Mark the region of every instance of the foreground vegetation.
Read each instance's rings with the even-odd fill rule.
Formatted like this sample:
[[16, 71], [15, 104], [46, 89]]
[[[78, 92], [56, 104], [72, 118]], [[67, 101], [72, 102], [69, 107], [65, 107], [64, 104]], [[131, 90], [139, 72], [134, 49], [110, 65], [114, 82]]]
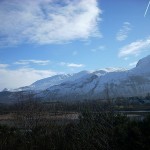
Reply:
[[31, 130], [21, 130], [17, 128], [6, 126], [0, 126], [0, 149], [3, 150], [42, 150], [40, 149], [47, 150], [99, 150], [97, 149], [103, 150], [107, 149], [114, 150], [150, 150], [150, 143], [149, 145], [150, 138], [150, 131], [149, 133], [150, 125], [150, 117], [145, 118], [143, 121], [132, 121], [125, 117], [119, 116], [113, 117], [113, 126], [111, 126], [110, 122], [102, 119], [100, 114], [95, 115], [87, 113], [84, 113], [80, 119], [78, 123], [70, 123], [66, 125], [53, 125], [41, 126], [34, 128]]
[[[68, 103], [50, 103], [46, 104], [40, 103], [36, 101], [25, 101], [12, 106], [3, 107], [3, 112], [7, 113], [10, 111], [14, 111], [13, 120], [14, 124], [0, 125], [0, 150], [61, 150], [128, 150], [150, 150], [150, 143], [149, 145], [150, 138], [150, 116], [145, 117], [144, 119], [138, 120], [132, 120], [124, 115], [117, 114], [114, 110], [114, 106], [112, 106], [110, 102], [106, 103], [100, 104], [96, 102], [75, 103], [70, 104]], [[78, 114], [78, 119], [75, 119], [68, 117], [68, 114], [73, 113]]]

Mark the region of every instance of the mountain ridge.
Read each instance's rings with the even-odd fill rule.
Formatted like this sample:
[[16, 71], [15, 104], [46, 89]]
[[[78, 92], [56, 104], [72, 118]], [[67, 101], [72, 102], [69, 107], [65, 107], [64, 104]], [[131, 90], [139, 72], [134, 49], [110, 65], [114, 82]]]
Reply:
[[29, 86], [19, 88], [14, 90], [15, 92], [20, 91], [27, 91], [25, 92], [31, 91], [37, 94], [36, 95], [36, 96], [44, 99], [53, 100], [70, 100], [97, 99], [105, 99], [109, 97], [111, 98], [122, 97], [142, 96], [146, 96], [146, 94], [150, 93], [150, 55], [139, 60], [135, 68], [128, 70], [121, 68], [109, 68], [93, 71], [82, 71], [77, 73], [71, 74], [63, 74], [57, 75], [37, 81], [32, 84]]

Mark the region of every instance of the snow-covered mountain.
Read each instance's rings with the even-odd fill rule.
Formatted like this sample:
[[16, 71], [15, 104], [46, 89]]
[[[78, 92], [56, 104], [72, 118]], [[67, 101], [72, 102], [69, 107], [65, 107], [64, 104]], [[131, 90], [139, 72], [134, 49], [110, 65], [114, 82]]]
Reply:
[[17, 91], [33, 91], [37, 92], [45, 90], [48, 88], [52, 87], [52, 86], [61, 84], [61, 83], [70, 81], [74, 81], [85, 76], [91, 72], [85, 71], [81, 71], [81, 72], [73, 74], [63, 74], [57, 75], [50, 77], [39, 80], [35, 82], [29, 86], [23, 87], [21, 87], [17, 89], [14, 90]]
[[15, 90], [16, 91], [31, 91], [35, 92], [37, 97], [41, 97], [45, 99], [52, 100], [72, 100], [95, 99], [104, 99], [110, 97], [110, 98], [121, 97], [144, 96], [146, 96], [149, 92], [150, 94], [150, 55], [138, 61], [138, 63], [135, 68], [128, 70], [120, 68], [108, 68], [100, 70], [94, 71], [83, 71], [78, 73], [72, 74], [65, 74], [57, 75], [37, 81], [29, 86], [20, 88]]
[[121, 97], [143, 96], [146, 96], [149, 92], [150, 94], [150, 55], [142, 59], [137, 63], [136, 67], [130, 70], [110, 68], [105, 69], [92, 72], [89, 72], [81, 77], [82, 78], [78, 78], [75, 80], [70, 80], [60, 83], [62, 84], [52, 86], [47, 89], [39, 94], [40, 96], [45, 97], [52, 100], [55, 99], [55, 100], [66, 99], [70, 100], [70, 99], [74, 100], [79, 99], [104, 99], [110, 97], [110, 98]]

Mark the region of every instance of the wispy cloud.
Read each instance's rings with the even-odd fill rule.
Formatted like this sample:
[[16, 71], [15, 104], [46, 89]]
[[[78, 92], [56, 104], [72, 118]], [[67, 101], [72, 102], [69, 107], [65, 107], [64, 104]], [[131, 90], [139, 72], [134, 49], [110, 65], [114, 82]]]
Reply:
[[48, 60], [20, 60], [16, 62], [13, 64], [20, 65], [27, 65], [32, 64], [43, 65], [47, 65], [51, 62]]
[[101, 45], [103, 46], [100, 46], [96, 48], [91, 49], [92, 52], [102, 51], [105, 50], [105, 46]]
[[122, 41], [126, 39], [128, 36], [129, 32], [131, 29], [131, 24], [128, 22], [124, 22], [122, 27], [121, 28], [118, 32], [116, 36], [116, 38], [118, 41]]
[[83, 64], [70, 63], [61, 62], [60, 65], [63, 66], [64, 66], [72, 68], [80, 68], [86, 66]]
[[9, 66], [8, 64], [0, 64], [0, 68], [5, 68]]
[[131, 43], [121, 48], [119, 53], [119, 57], [126, 57], [130, 55], [137, 55], [141, 53], [142, 52], [144, 51], [142, 50], [148, 50], [149, 47], [150, 49], [150, 37], [146, 38], [148, 39], [143, 40], [139, 40]]
[[84, 67], [84, 65], [83, 64], [79, 64], [71, 63], [66, 65], [69, 67], [77, 68]]
[[6, 0], [4, 1], [0, 1], [0, 20], [2, 20], [0, 24], [0, 46], [11, 45], [15, 45], [20, 44], [24, 42], [29, 43], [43, 44], [58, 43], [66, 42], [77, 39], [86, 39], [92, 36], [101, 36], [97, 25], [100, 20], [101, 9], [99, 9], [97, 0], [82, 0], [78, 1], [74, 0], [62, 0], [61, 2], [53, 0], [27, 0], [23, 1], [11, 0]]
[[30, 85], [32, 83], [40, 79], [42, 79], [48, 77], [49, 77], [56, 74], [56, 72], [49, 70], [38, 70], [31, 68], [24, 68], [12, 70], [13, 69], [0, 68], [0, 90], [4, 89], [5, 88], [18, 88], [18, 87]]

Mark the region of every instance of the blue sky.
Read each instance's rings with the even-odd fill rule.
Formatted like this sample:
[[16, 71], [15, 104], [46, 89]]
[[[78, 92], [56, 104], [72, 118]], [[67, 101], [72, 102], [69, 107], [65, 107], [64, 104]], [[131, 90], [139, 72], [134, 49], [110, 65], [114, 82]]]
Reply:
[[150, 54], [150, 9], [145, 13], [149, 0], [103, 0], [27, 0], [24, 2], [17, 0], [0, 0], [0, 18], [1, 22], [0, 27], [0, 91], [4, 88], [16, 88], [22, 86], [28, 85], [39, 79], [40, 79], [61, 73], [72, 73], [84, 70], [95, 70], [110, 67], [117, 67], [130, 68], [134, 67], [139, 59]]

